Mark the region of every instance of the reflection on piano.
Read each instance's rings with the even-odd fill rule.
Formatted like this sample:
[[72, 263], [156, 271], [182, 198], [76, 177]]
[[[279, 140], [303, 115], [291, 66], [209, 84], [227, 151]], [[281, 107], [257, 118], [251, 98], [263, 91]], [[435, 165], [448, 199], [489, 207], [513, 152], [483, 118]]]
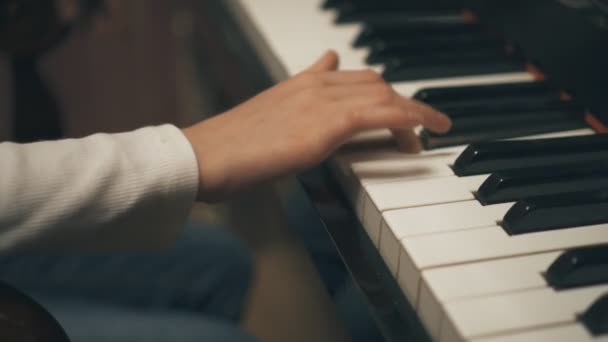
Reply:
[[418, 155], [402, 155], [389, 145], [364, 143], [390, 139], [386, 131], [368, 132], [352, 139], [327, 162], [357, 217], [399, 287], [433, 341], [608, 341], [608, 135], [603, 135], [608, 118], [608, 16], [605, 1], [534, 1], [472, 0], [468, 1], [326, 0], [321, 4], [314, 0], [234, 0], [232, 9], [247, 21], [248, 32], [276, 81], [297, 73], [325, 49], [333, 48], [342, 56], [342, 69], [374, 68], [402, 94], [433, 105], [448, 114], [455, 123], [448, 134], [434, 134], [421, 129], [419, 133], [426, 150]]

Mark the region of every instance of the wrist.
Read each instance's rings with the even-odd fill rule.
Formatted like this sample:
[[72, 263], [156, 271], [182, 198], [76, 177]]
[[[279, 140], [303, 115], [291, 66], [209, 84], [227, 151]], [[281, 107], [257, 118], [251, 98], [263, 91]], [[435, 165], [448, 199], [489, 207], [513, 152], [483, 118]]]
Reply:
[[197, 199], [200, 201], [215, 201], [221, 198], [222, 190], [226, 181], [226, 175], [222, 168], [223, 162], [221, 154], [213, 144], [205, 133], [206, 129], [205, 122], [203, 122], [181, 130], [182, 132], [191, 145], [198, 164], [198, 186]]

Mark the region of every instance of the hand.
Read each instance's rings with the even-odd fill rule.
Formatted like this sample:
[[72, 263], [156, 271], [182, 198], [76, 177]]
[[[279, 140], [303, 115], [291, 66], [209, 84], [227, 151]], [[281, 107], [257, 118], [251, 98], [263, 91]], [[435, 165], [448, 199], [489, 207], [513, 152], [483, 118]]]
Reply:
[[421, 125], [435, 132], [446, 132], [452, 125], [447, 117], [426, 105], [400, 96], [374, 71], [338, 71], [338, 56], [333, 52], [327, 52], [320, 60], [303, 72], [275, 86], [244, 103], [224, 113], [185, 129], [184, 133], [191, 143], [199, 163], [200, 177], [199, 200], [215, 200], [246, 187], [312, 166], [320, 162], [355, 133], [369, 129], [390, 128], [404, 150], [416, 151], [420, 149], [418, 140], [411, 128]]

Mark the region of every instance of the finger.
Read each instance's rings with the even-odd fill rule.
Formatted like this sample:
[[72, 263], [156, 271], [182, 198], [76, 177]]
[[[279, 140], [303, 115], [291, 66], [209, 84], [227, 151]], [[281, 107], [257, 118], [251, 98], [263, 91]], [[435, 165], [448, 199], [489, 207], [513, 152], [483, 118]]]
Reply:
[[451, 127], [451, 120], [446, 115], [423, 103], [413, 100], [398, 96], [398, 100], [405, 109], [409, 111], [418, 113], [422, 119], [421, 125], [434, 132], [441, 133], [447, 132]]
[[329, 85], [353, 84], [372, 83], [385, 83], [385, 82], [380, 74], [374, 71], [370, 70], [342, 70], [340, 71], [333, 71], [324, 73], [319, 76], [320, 80]]
[[332, 50], [329, 50], [324, 53], [314, 64], [305, 70], [305, 72], [324, 72], [337, 70], [339, 65], [339, 58], [336, 52]]
[[409, 129], [392, 129], [391, 131], [396, 141], [399, 148], [402, 152], [413, 153], [419, 153], [422, 149], [422, 145], [419, 138], [417, 134], [415, 134], [413, 130]]
[[396, 105], [376, 106], [356, 107], [343, 112], [346, 117], [346, 120], [350, 120], [349, 126], [356, 132], [373, 129], [386, 128], [397, 130], [410, 129], [420, 125], [424, 119], [421, 115], [416, 112], [407, 111], [403, 107]]
[[[402, 116], [407, 123], [404, 127], [409, 128], [409, 120], [413, 118], [417, 120], [417, 125], [421, 125], [434, 132], [443, 133], [448, 131], [451, 127], [451, 120], [444, 114], [423, 103], [405, 98], [399, 95], [390, 88], [385, 85], [379, 85], [374, 87], [367, 92], [364, 91], [359, 93], [354, 92], [339, 99], [340, 103], [351, 111], [356, 113], [360, 112], [360, 108], [366, 108], [365, 111], [381, 106], [396, 106], [400, 108], [401, 112], [406, 113]], [[350, 87], [351, 90], [365, 90], [365, 87]], [[383, 128], [401, 128], [398, 126], [386, 126]], [[335, 92], [345, 91], [348, 87], [343, 90], [336, 89]]]
[[353, 105], [364, 105], [372, 103], [376, 101], [384, 100], [390, 103], [394, 101], [398, 95], [396, 93], [392, 94], [386, 94], [392, 90], [383, 83], [355, 83], [351, 84], [344, 84], [327, 86], [322, 90], [327, 99], [350, 102]]

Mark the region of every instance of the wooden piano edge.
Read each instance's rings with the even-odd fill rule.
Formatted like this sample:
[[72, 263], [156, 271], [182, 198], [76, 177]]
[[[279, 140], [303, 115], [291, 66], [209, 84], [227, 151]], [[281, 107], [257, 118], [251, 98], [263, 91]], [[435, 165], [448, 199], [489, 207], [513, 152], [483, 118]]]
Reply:
[[300, 174], [298, 178], [319, 216], [349, 272], [359, 289], [363, 293], [366, 300], [379, 329], [387, 341], [411, 341], [430, 342], [431, 340], [410, 303], [409, 303], [375, 247], [356, 217], [337, 182], [332, 176], [327, 162], [319, 166]]

